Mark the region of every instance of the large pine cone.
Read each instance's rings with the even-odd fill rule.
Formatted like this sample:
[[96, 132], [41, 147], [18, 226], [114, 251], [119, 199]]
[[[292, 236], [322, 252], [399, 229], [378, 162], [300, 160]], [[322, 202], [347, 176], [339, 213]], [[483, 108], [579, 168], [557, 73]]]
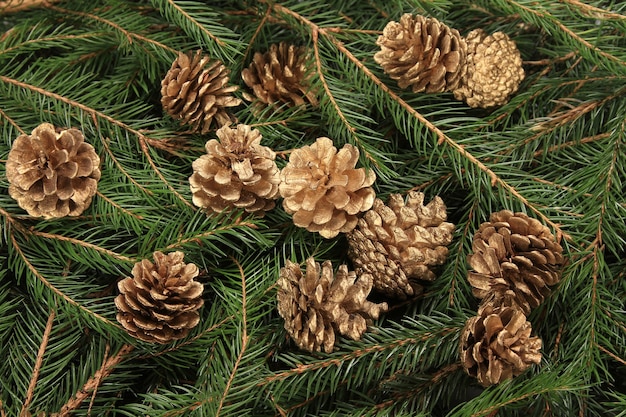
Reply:
[[278, 44], [272, 44], [266, 53], [256, 52], [249, 67], [242, 71], [242, 78], [248, 87], [253, 90], [254, 96], [244, 92], [244, 96], [248, 101], [253, 101], [255, 95], [259, 102], [265, 105], [272, 105], [285, 103], [291, 106], [303, 105], [307, 101], [314, 105], [318, 104], [315, 92], [310, 89], [310, 79], [312, 74], [307, 67], [307, 51], [305, 47], [297, 47], [284, 42]]
[[549, 287], [558, 283], [564, 261], [561, 245], [557, 242], [548, 228], [535, 219], [529, 217], [525, 214], [505, 210], [492, 214], [489, 221], [481, 224], [474, 236], [472, 247], [473, 253], [468, 256], [468, 263], [474, 269], [467, 274], [475, 296], [492, 300], [496, 304], [516, 306], [526, 314], [539, 305], [550, 292]]
[[418, 15], [404, 14], [398, 22], [392, 21], [387, 24], [376, 42], [382, 49], [374, 55], [374, 59], [392, 79], [396, 80], [400, 88], [406, 88], [411, 87], [413, 92], [437, 93], [454, 90], [458, 86], [465, 71], [466, 46], [465, 41], [457, 30], [450, 28], [436, 19]]
[[287, 260], [285, 267], [281, 268], [278, 282], [279, 288], [277, 295], [279, 313], [285, 321], [285, 329], [300, 348], [311, 352], [323, 350], [328, 353], [332, 352], [337, 333], [358, 341], [367, 328], [368, 320], [378, 318], [380, 313], [387, 310], [387, 303], [376, 304], [366, 300], [372, 288], [371, 276], [364, 274], [357, 279], [355, 272], [349, 271], [346, 265], [341, 265], [335, 275], [330, 261], [326, 261], [320, 266], [312, 257], [306, 260], [306, 271], [303, 273], [299, 265]]
[[100, 159], [92, 145], [85, 143], [83, 134], [78, 130], [73, 128], [57, 132], [52, 124], [44, 123], [36, 127], [30, 135], [20, 135], [14, 142], [7, 158], [6, 173], [9, 184], [9, 194], [25, 210], [32, 216], [48, 218], [57, 218], [67, 216], [78, 216], [89, 206], [97, 190], [97, 183], [101, 176]]
[[541, 360], [541, 352], [542, 340], [538, 337], [531, 337], [532, 328], [531, 324], [520, 310], [512, 307], [500, 307], [486, 306], [478, 316], [473, 317], [468, 320], [461, 335], [460, 344], [460, 350], [461, 362], [466, 372], [471, 376], [476, 377], [483, 386], [493, 385], [521, 374], [533, 364], [539, 364]]
[[203, 135], [210, 130], [211, 124], [215, 120], [219, 126], [231, 124], [235, 119], [226, 109], [240, 104], [241, 100], [231, 95], [239, 87], [229, 85], [229, 71], [221, 62], [202, 55], [202, 51], [198, 50], [193, 58], [190, 54], [179, 53], [161, 83], [161, 103], [165, 111], [182, 124], [190, 125], [192, 131], [200, 131]]
[[467, 46], [467, 70], [459, 87], [453, 91], [455, 98], [459, 100], [465, 100], [470, 107], [477, 107], [486, 108], [505, 104], [511, 95], [516, 92], [525, 75], [522, 66], [522, 61], [520, 53], [515, 43], [504, 32], [497, 32], [492, 35], [488, 35], [481, 29], [477, 29], [470, 32], [466, 38]]
[[283, 207], [288, 214], [293, 214], [293, 221], [296, 226], [305, 228], [312, 232], [319, 232], [324, 238], [331, 238], [342, 232], [349, 232], [356, 226], [358, 214], [371, 208], [375, 198], [375, 193], [372, 187], [376, 177], [373, 171], [366, 172], [364, 168], [355, 168], [359, 155], [358, 148], [346, 143], [338, 152], [329, 138], [321, 137], [314, 144], [294, 150], [290, 155], [289, 162], [281, 171], [281, 182], [278, 190], [283, 198]]
[[261, 216], [276, 205], [274, 200], [278, 197], [278, 185], [280, 181], [280, 172], [275, 162], [275, 153], [270, 148], [260, 145], [262, 137], [259, 131], [247, 125], [239, 124], [234, 129], [224, 125], [216, 133], [220, 141], [213, 139], [209, 140], [205, 146], [207, 153], [196, 160], [192, 163], [193, 173], [189, 179], [194, 204], [199, 207], [206, 208], [214, 212], [221, 212], [226, 209], [239, 208], [251, 213], [256, 213]]
[[376, 199], [372, 209], [364, 214], [353, 231], [347, 235], [349, 246], [348, 254], [358, 273], [364, 272], [373, 275], [375, 289], [387, 295], [404, 299], [408, 296], [418, 295], [424, 290], [419, 281], [432, 281], [435, 277], [432, 267], [443, 264], [448, 254], [448, 246], [452, 241], [454, 225], [445, 221], [447, 217], [445, 204], [438, 196], [424, 206], [424, 193], [411, 191], [408, 195], [406, 203], [400, 194], [391, 194], [387, 206], [380, 199]]

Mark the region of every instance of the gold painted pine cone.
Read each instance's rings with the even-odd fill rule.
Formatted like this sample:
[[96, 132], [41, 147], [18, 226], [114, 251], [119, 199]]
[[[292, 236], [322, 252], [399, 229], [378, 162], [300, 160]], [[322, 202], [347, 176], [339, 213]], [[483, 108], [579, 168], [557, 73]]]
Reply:
[[202, 56], [202, 51], [198, 50], [195, 55], [179, 53], [161, 83], [161, 103], [165, 111], [182, 124], [190, 126], [192, 132], [208, 133], [214, 120], [220, 127], [232, 123], [235, 119], [226, 109], [232, 107], [240, 105], [242, 101], [231, 94], [239, 88], [229, 84], [229, 71], [220, 61], [212, 60], [207, 56]]
[[356, 226], [358, 214], [371, 208], [375, 198], [375, 192], [371, 186], [376, 178], [373, 171], [366, 172], [364, 168], [355, 168], [359, 155], [358, 148], [346, 143], [338, 152], [329, 138], [321, 137], [313, 144], [293, 151], [286, 166], [281, 171], [280, 194], [283, 198], [283, 207], [288, 214], [292, 214], [294, 224], [313, 232], [319, 232], [324, 238], [331, 238], [351, 230]]
[[538, 336], [531, 337], [532, 328], [531, 324], [521, 310], [511, 307], [494, 307], [489, 305], [484, 307], [479, 315], [471, 318], [467, 321], [460, 338], [460, 353], [462, 366], [469, 375], [477, 378], [481, 385], [486, 386], [497, 384], [521, 374], [533, 364], [539, 364], [541, 360], [541, 353], [542, 341]]
[[30, 135], [22, 134], [14, 142], [7, 158], [6, 173], [9, 184], [9, 194], [29, 215], [48, 219], [80, 215], [90, 204], [97, 190], [97, 183], [101, 176], [100, 159], [92, 145], [85, 142], [82, 132], [74, 128], [57, 131], [52, 124], [42, 123], [34, 129]]
[[441, 198], [436, 197], [424, 206], [424, 193], [412, 191], [408, 193], [406, 200], [399, 194], [391, 194], [387, 206], [377, 197], [372, 208], [359, 219], [356, 227], [347, 237], [349, 245], [348, 254], [359, 274], [364, 273], [373, 275], [374, 286], [376, 290], [389, 296], [403, 299], [422, 293], [424, 281], [431, 281], [436, 278], [432, 268], [445, 262], [448, 252], [447, 246], [452, 242], [454, 225], [445, 221], [447, 217], [446, 206]]
[[400, 88], [405, 89], [410, 87], [413, 92], [439, 93], [456, 89], [465, 71], [466, 43], [457, 30], [450, 28], [436, 19], [418, 15], [404, 14], [399, 22], [391, 21], [386, 26], [376, 42], [382, 49], [374, 55], [374, 59], [392, 79], [396, 80]]
[[525, 314], [529, 314], [531, 309], [537, 307], [550, 293], [549, 287], [559, 282], [564, 259], [562, 253], [562, 248], [548, 228], [535, 219], [529, 217], [525, 214], [504, 210], [492, 214], [489, 221], [481, 224], [474, 236], [472, 246], [472, 252], [468, 257], [468, 262], [473, 270], [468, 273], [468, 279], [473, 288], [474, 296], [483, 299], [488, 299], [497, 304], [517, 307]]
[[203, 305], [202, 293], [203, 285], [194, 279], [199, 273], [196, 264], [183, 262], [184, 254], [178, 251], [167, 254], [158, 251], [153, 253], [154, 263], [147, 259], [137, 262], [132, 269], [132, 277], [127, 277], [118, 283], [119, 295], [114, 299], [118, 310], [117, 319], [130, 335], [144, 341], [164, 344], [184, 337], [198, 324], [200, 319], [198, 311]]
[[366, 300], [372, 288], [372, 277], [366, 274], [357, 278], [355, 272], [349, 271], [346, 265], [341, 265], [335, 275], [330, 261], [325, 261], [321, 266], [312, 257], [306, 260], [306, 271], [302, 271], [299, 265], [288, 260], [280, 272], [277, 297], [279, 314], [285, 321], [284, 326], [290, 336], [300, 348], [311, 352], [323, 350], [328, 353], [332, 352], [337, 337], [337, 333], [358, 341], [366, 330], [369, 319], [376, 319], [388, 308], [386, 303], [377, 304]]
[[234, 128], [224, 126], [216, 131], [219, 140], [211, 139], [205, 145], [207, 153], [192, 163], [193, 173], [189, 179], [193, 202], [197, 206], [217, 213], [230, 209], [243, 209], [247, 212], [262, 216], [275, 206], [275, 200], [278, 196], [278, 185], [280, 181], [280, 172], [275, 162], [275, 154], [273, 150], [260, 144], [262, 137], [260, 132], [247, 125], [239, 124]]

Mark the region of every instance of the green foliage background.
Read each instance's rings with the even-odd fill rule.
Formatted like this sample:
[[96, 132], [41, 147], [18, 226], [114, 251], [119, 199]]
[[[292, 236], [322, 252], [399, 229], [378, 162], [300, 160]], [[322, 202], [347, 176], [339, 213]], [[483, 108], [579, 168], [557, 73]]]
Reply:
[[[179, 416], [626, 416], [626, 267], [625, 263], [626, 85], [626, 3], [620, 1], [410, 0], [173, 1], [67, 0], [47, 7], [0, 15], [0, 307], [0, 415]], [[248, 102], [235, 109], [238, 120], [261, 130], [264, 144], [276, 150], [282, 168], [290, 150], [313, 142], [319, 136], [330, 136], [337, 146], [350, 142], [361, 150], [361, 164], [377, 172], [376, 191], [381, 198], [414, 189], [442, 197], [457, 228], [447, 263], [423, 297], [397, 304], [357, 342], [341, 339], [335, 352], [310, 354], [299, 350], [288, 339], [275, 305], [275, 281], [285, 258], [301, 263], [309, 256], [347, 263], [345, 237], [328, 240], [294, 227], [280, 205], [263, 219], [243, 219], [236, 213], [210, 218], [192, 205], [188, 182], [192, 161], [204, 153], [203, 144], [215, 135], [193, 135], [161, 112], [160, 81], [178, 52], [201, 50], [229, 66], [233, 83], [244, 87], [240, 74], [256, 52], [284, 39], [311, 48], [315, 85], [322, 93], [320, 106], [253, 113]], [[541, 219], [560, 238], [569, 262], [553, 295], [529, 316], [536, 334], [543, 338], [543, 362], [516, 379], [484, 390], [459, 367], [457, 339], [466, 319], [474, 315], [477, 305], [465, 277], [473, 232], [492, 212], [507, 208]], [[518, 92], [505, 106], [487, 111], [471, 109], [450, 94], [420, 95], [400, 91], [373, 61], [376, 40], [388, 20], [397, 20], [405, 11], [435, 17], [464, 34], [475, 28], [506, 32], [519, 46], [527, 75]], [[8, 195], [4, 164], [13, 140], [43, 122], [81, 129], [101, 156], [103, 176], [91, 207], [80, 217], [46, 221], [28, 217]], [[129, 274], [133, 264], [157, 251], [184, 250], [187, 261], [199, 264], [205, 289], [201, 321], [188, 338], [165, 346], [152, 346], [129, 337], [115, 321], [116, 281]]]

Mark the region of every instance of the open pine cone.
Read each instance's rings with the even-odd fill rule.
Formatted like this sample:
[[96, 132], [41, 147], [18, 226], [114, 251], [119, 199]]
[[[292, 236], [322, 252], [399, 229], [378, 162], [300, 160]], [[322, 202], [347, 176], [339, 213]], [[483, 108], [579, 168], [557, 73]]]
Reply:
[[73, 128], [57, 132], [52, 124], [44, 123], [36, 127], [30, 135], [22, 134], [14, 142], [7, 158], [6, 173], [9, 184], [9, 194], [25, 210], [32, 216], [48, 218], [57, 218], [67, 216], [78, 216], [89, 206], [97, 190], [97, 183], [101, 176], [100, 159], [92, 145], [85, 142], [83, 134], [77, 129]]
[[226, 109], [226, 108], [240, 105], [241, 100], [231, 95], [239, 87], [229, 85], [229, 71], [221, 62], [202, 55], [202, 51], [198, 50], [193, 58], [190, 54], [179, 53], [161, 83], [161, 103], [165, 111], [182, 124], [190, 125], [192, 131], [200, 131], [203, 135], [210, 130], [211, 124], [215, 120], [219, 126], [231, 124], [235, 119]]
[[304, 228], [312, 232], [319, 232], [324, 238], [331, 238], [342, 232], [349, 232], [356, 226], [358, 214], [371, 208], [375, 198], [375, 193], [372, 187], [376, 177], [373, 171], [366, 172], [364, 168], [355, 168], [359, 155], [358, 148], [346, 143], [338, 152], [329, 138], [321, 137], [314, 144], [294, 150], [290, 155], [289, 162], [281, 171], [281, 182], [278, 189], [283, 199], [283, 207], [288, 214], [293, 214], [293, 221], [296, 226]]
[[260, 145], [262, 137], [259, 131], [247, 125], [239, 124], [234, 129], [224, 125], [216, 133], [220, 141], [213, 139], [209, 140], [205, 146], [207, 153], [196, 160], [192, 163], [193, 173], [189, 179], [195, 205], [216, 212], [231, 208], [240, 208], [250, 213], [255, 213], [261, 216], [276, 205], [274, 200], [278, 197], [278, 185], [280, 181], [280, 173], [275, 161], [275, 153], [270, 148]]
[[400, 194], [391, 194], [387, 206], [377, 197], [372, 208], [359, 219], [356, 228], [347, 235], [349, 246], [348, 255], [359, 273], [367, 273], [373, 276], [375, 289], [387, 295], [404, 299], [408, 296], [419, 295], [424, 289], [419, 281], [431, 281], [436, 277], [431, 268], [444, 263], [448, 253], [448, 246], [452, 241], [454, 225], [445, 221], [447, 217], [445, 204], [438, 196], [424, 206], [424, 193], [412, 191], [408, 194], [406, 202]]
[[196, 264], [183, 262], [184, 254], [178, 251], [167, 254], [158, 251], [153, 253], [154, 263], [147, 259], [137, 262], [132, 269], [132, 277], [127, 277], [118, 282], [119, 295], [115, 299], [118, 312], [116, 318], [129, 334], [141, 340], [156, 343], [166, 343], [183, 338], [199, 323], [199, 310], [203, 304], [202, 294], [204, 286], [193, 279], [199, 274]]
[[398, 22], [392, 21], [387, 24], [376, 42], [382, 49], [374, 55], [374, 59], [392, 79], [396, 80], [400, 88], [404, 89], [410, 87], [415, 94], [419, 92], [434, 93], [454, 90], [458, 86], [465, 70], [466, 43], [457, 30], [450, 28], [436, 19], [418, 15], [404, 14]]
[[381, 312], [387, 311], [387, 303], [376, 304], [366, 300], [372, 288], [371, 276], [364, 274], [357, 279], [355, 272], [349, 271], [346, 265], [341, 265], [335, 275], [330, 261], [325, 261], [321, 266], [312, 257], [306, 260], [306, 271], [303, 273], [299, 265], [287, 260], [285, 267], [281, 268], [278, 282], [279, 288], [277, 296], [279, 314], [285, 321], [285, 329], [300, 348], [311, 352], [323, 350], [328, 353], [332, 352], [337, 333], [358, 341], [367, 328], [368, 320], [378, 318]]

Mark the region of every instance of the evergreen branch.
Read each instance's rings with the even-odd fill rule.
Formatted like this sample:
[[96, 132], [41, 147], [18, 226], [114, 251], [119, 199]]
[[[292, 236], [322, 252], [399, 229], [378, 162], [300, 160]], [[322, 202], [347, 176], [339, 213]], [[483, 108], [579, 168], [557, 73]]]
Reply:
[[619, 20], [626, 20], [626, 16], [617, 13], [613, 13], [609, 11], [596, 7], [590, 4], [584, 3], [578, 0], [559, 0], [578, 9], [575, 9], [581, 13], [581, 14], [586, 15], [592, 18], [612, 20], [612, 19]]
[[[98, 372], [96, 376], [93, 390], [87, 413], [88, 416], [91, 415], [91, 411], [97, 394], [97, 389], [100, 385], [103, 377], [104, 372]], [[103, 357], [103, 366], [109, 356], [110, 348], [108, 342], [105, 347], [105, 351]], [[99, 371], [102, 371], [102, 365]]]
[[221, 48], [226, 46], [225, 42], [215, 35], [208, 30], [205, 26], [201, 24], [188, 13], [181, 7], [176, 4], [174, 0], [167, 0], [167, 3], [172, 7], [186, 19], [190, 22], [199, 30], [205, 34], [211, 39], [217, 43]]
[[207, 238], [216, 234], [233, 229], [240, 226], [249, 227], [253, 229], [257, 229], [257, 225], [253, 223], [242, 221], [239, 216], [232, 224], [223, 225], [219, 227], [213, 229], [188, 238], [178, 240], [175, 242], [167, 246], [166, 249], [175, 249], [183, 246], [186, 244], [193, 242], [200, 242], [202, 238]]
[[0, 110], [0, 116], [2, 116], [4, 118], [22, 134], [26, 134], [24, 130], [11, 118], [1, 109]]
[[248, 41], [248, 45], [245, 50], [243, 56], [243, 62], [247, 59], [255, 40], [260, 33], [263, 27], [270, 17], [272, 9], [269, 7], [267, 7], [263, 17], [260, 22], [252, 36]]
[[588, 136], [583, 138], [554, 145], [546, 149], [540, 149], [536, 151], [533, 155], [534, 158], [537, 158], [545, 154], [551, 153], [569, 147], [576, 146], [581, 144], [590, 143], [610, 137], [612, 134], [608, 133], [595, 134], [597, 135]]
[[605, 348], [599, 344], [595, 343], [597, 344], [595, 345], [597, 348], [611, 357], [616, 361], [620, 363], [625, 366], [626, 366], [626, 359], [620, 357], [609, 350]]
[[145, 192], [146, 194], [151, 195], [154, 193], [150, 190], [149, 190], [137, 182], [127, 171], [122, 165], [116, 157], [110, 148], [108, 143], [111, 139], [107, 137], [101, 141], [103, 144], [105, 150], [113, 162], [117, 167], [120, 172], [134, 184], [138, 188]]
[[143, 220], [143, 216], [136, 214], [125, 208], [116, 203], [112, 200], [97, 190], [96, 194], [105, 201], [124, 213], [137, 219], [138, 220]]
[[94, 33], [88, 33], [76, 35], [60, 35], [49, 37], [41, 37], [34, 39], [30, 39], [22, 42], [9, 48], [4, 49], [0, 50], [0, 56], [4, 55], [29, 45], [48, 42], [63, 40], [90, 39], [96, 39], [103, 36], [106, 32], [96, 32]]

